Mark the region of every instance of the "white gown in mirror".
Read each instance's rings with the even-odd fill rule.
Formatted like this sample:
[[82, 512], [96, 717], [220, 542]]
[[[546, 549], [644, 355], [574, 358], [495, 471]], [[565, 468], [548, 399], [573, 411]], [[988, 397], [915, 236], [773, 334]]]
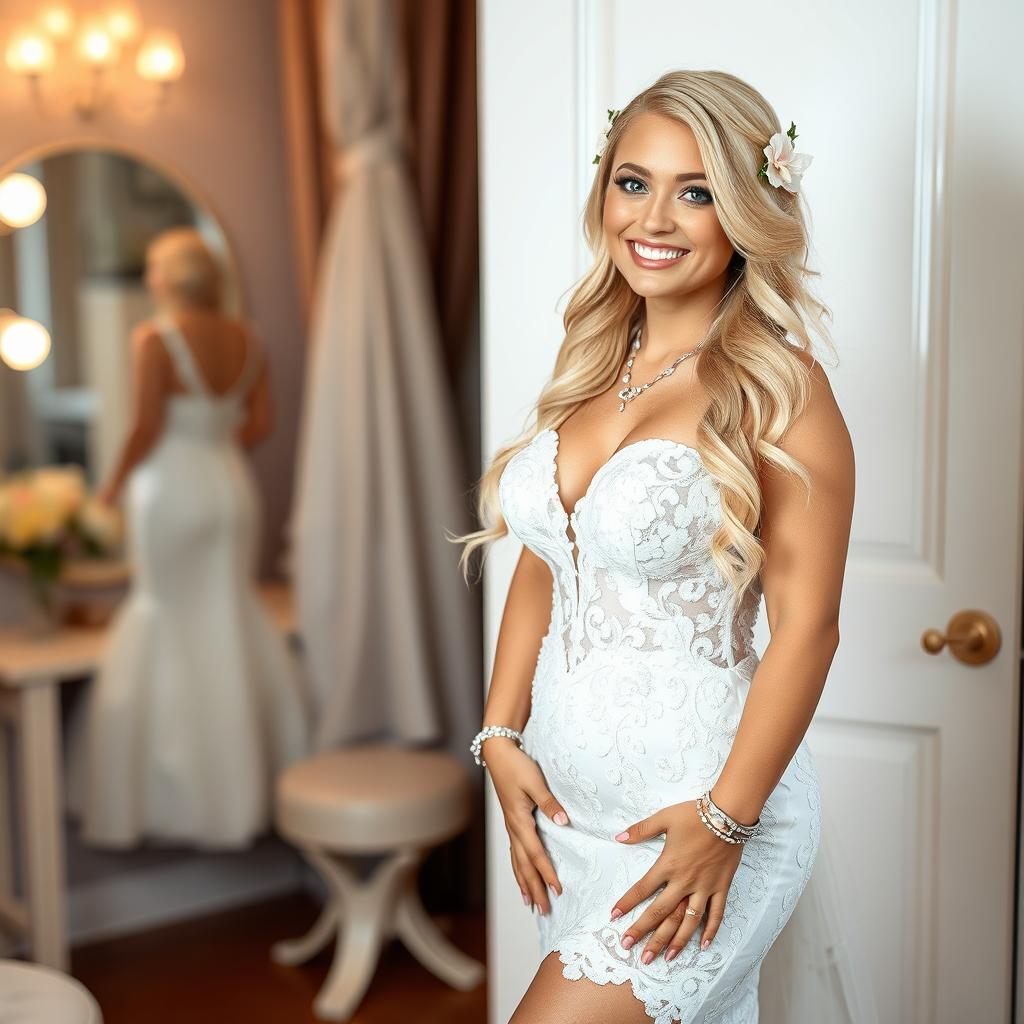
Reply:
[[128, 544], [134, 575], [132, 590], [116, 612], [102, 666], [73, 708], [68, 735], [66, 792], [68, 811], [80, 820], [84, 842], [123, 848], [147, 839], [208, 847], [241, 847], [270, 826], [274, 775], [308, 750], [307, 705], [294, 661], [255, 588], [254, 578], [261, 521], [258, 497], [246, 457], [234, 435], [244, 416], [245, 397], [257, 379], [262, 354], [250, 330], [245, 365], [233, 388], [218, 396], [207, 387], [189, 348], [171, 317], [163, 315], [156, 322], [186, 393], [169, 396], [162, 436], [127, 479], [126, 510]]

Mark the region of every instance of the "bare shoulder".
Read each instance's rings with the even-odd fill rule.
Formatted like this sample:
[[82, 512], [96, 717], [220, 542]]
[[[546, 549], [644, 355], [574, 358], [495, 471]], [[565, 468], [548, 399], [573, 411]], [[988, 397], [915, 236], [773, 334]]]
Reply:
[[803, 350], [793, 349], [793, 354], [808, 368], [809, 394], [805, 407], [792, 421], [779, 443], [779, 447], [806, 466], [813, 476], [820, 474], [830, 477], [838, 483], [844, 478], [852, 478], [855, 469], [852, 439], [825, 369], [813, 355]]
[[156, 325], [150, 319], [140, 322], [133, 327], [130, 336], [130, 345], [133, 357], [137, 364], [144, 369], [150, 368], [161, 372], [170, 365], [170, 358]]
[[158, 328], [153, 320], [142, 320], [133, 327], [130, 335], [132, 344], [137, 349], [162, 344]]

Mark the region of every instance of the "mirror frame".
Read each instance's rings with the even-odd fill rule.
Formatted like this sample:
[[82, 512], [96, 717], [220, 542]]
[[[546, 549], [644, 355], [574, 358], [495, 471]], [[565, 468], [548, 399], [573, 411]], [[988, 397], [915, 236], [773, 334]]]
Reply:
[[225, 242], [226, 272], [235, 283], [237, 307], [228, 314], [241, 319], [248, 319], [251, 315], [244, 281], [236, 254], [237, 248], [223, 218], [218, 213], [205, 190], [199, 187], [184, 173], [165, 161], [149, 154], [139, 147], [127, 143], [86, 135], [70, 139], [54, 140], [23, 150], [15, 157], [0, 163], [0, 179], [18, 171], [22, 166], [57, 154], [94, 149], [108, 150], [150, 166], [157, 170], [173, 183], [219, 227]]

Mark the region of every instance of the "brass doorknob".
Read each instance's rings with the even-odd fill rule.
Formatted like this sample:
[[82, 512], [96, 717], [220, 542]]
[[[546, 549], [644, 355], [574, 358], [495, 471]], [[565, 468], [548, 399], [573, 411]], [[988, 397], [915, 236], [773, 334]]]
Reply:
[[921, 639], [923, 649], [930, 654], [939, 654], [946, 645], [957, 659], [966, 664], [977, 665], [986, 663], [993, 659], [1001, 647], [1001, 632], [997, 623], [992, 616], [981, 610], [970, 609], [958, 612], [949, 620], [945, 634], [934, 628], [925, 629]]

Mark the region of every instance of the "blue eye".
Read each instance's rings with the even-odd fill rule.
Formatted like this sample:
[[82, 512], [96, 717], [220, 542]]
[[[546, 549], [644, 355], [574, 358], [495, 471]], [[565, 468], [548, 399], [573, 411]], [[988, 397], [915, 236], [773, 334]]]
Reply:
[[699, 195], [703, 197], [697, 205], [705, 205], [712, 202], [711, 194], [704, 188], [697, 186], [689, 186], [684, 190], [683, 195], [691, 192]]
[[623, 191], [627, 193], [627, 194], [636, 191], [627, 187], [631, 182], [643, 186], [643, 182], [634, 177], [625, 177], [616, 179], [616, 183], [619, 184]]

